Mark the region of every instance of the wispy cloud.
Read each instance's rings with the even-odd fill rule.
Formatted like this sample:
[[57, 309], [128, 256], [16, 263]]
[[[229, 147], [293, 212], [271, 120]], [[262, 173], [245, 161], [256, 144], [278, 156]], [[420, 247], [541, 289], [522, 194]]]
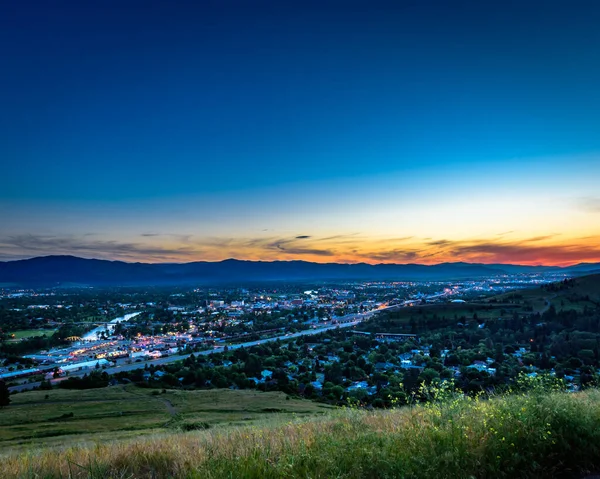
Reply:
[[578, 238], [562, 243], [551, 242], [557, 235], [546, 235], [533, 237], [515, 241], [502, 241], [486, 239], [474, 241], [459, 241], [445, 242], [443, 250], [439, 252], [438, 257], [443, 256], [457, 260], [464, 261], [491, 263], [552, 264], [569, 264], [586, 261], [600, 261], [600, 237], [590, 238]]
[[287, 236], [245, 237], [200, 237], [176, 234], [145, 233], [138, 236], [139, 241], [126, 241], [108, 240], [96, 235], [67, 236], [39, 235], [14, 235], [0, 238], [0, 258], [8, 259], [55, 254], [70, 254], [79, 256], [134, 261], [163, 262], [180, 262], [202, 260], [214, 261], [231, 258], [271, 261], [301, 259], [312, 261], [331, 261], [380, 263], [420, 263], [427, 264], [454, 261], [493, 263], [548, 264], [566, 265], [581, 262], [600, 262], [600, 236], [587, 236], [566, 241], [557, 234], [537, 235], [516, 240], [494, 234], [491, 238], [460, 240], [407, 237], [373, 239], [356, 234], [319, 237], [307, 234]]
[[173, 248], [157, 245], [151, 245], [143, 243], [123, 242], [112, 240], [89, 239], [87, 235], [81, 237], [69, 236], [37, 235], [27, 234], [29, 235], [17, 235], [0, 238], [0, 253], [5, 256], [19, 257], [28, 256], [58, 254], [83, 256], [136, 261], [142, 259], [162, 261], [180, 258], [184, 258], [192, 252], [201, 253], [198, 249], [193, 249], [184, 246]]
[[144, 238], [163, 237], [167, 238], [171, 238], [184, 242], [188, 242], [193, 236], [189, 234], [164, 233], [143, 233], [139, 235]]

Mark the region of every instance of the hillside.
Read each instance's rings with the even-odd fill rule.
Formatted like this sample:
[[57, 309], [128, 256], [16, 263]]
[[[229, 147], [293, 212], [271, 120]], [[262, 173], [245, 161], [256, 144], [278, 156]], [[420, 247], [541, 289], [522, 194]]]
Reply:
[[557, 311], [567, 310], [571, 309], [581, 311], [586, 307], [596, 307], [600, 301], [600, 274], [591, 274], [563, 282], [511, 292], [489, 298], [485, 302], [489, 304], [507, 305], [514, 310], [527, 312], [528, 308], [533, 312], [543, 312], [552, 305]]
[[566, 477], [579, 478], [600, 468], [600, 391], [590, 390], [582, 393], [536, 392], [477, 400], [457, 396], [435, 404], [375, 412], [346, 409], [315, 420], [309, 419], [281, 421], [277, 424], [158, 435], [129, 441], [82, 446], [73, 445], [67, 450], [42, 449], [23, 453], [4, 451], [3, 478], [39, 477], [52, 478], [64, 477], [193, 478], [243, 477], [248, 478], [390, 478], [394, 477], [417, 478], [499, 477], [526, 478]]
[[574, 294], [581, 296], [589, 297], [589, 299], [596, 302], [600, 301], [600, 274], [589, 275], [575, 279], [573, 287], [565, 290], [566, 294]]
[[427, 325], [429, 330], [445, 327], [455, 328], [457, 324], [477, 317], [479, 324], [511, 317], [516, 314], [526, 317], [537, 313], [542, 314], [552, 307], [558, 312], [573, 311], [580, 313], [594, 310], [600, 306], [600, 273], [571, 279], [565, 282], [553, 283], [539, 287], [516, 290], [483, 299], [460, 303], [449, 302], [391, 309], [363, 324], [361, 329], [366, 331], [398, 333], [412, 333], [411, 322], [417, 319]]
[[329, 405], [297, 399], [290, 399], [282, 392], [261, 392], [253, 390], [233, 390], [225, 389], [203, 390], [161, 390], [118, 385], [99, 389], [75, 390], [58, 389], [34, 391], [13, 395], [8, 410], [0, 410], [0, 448], [27, 449], [36, 446], [50, 446], [63, 447], [76, 442], [89, 443], [145, 436], [151, 434], [197, 429], [250, 424], [267, 421], [275, 417], [283, 420], [325, 413], [331, 409]]
[[[202, 283], [223, 283], [257, 281], [306, 281], [362, 279], [367, 280], [442, 280], [483, 277], [503, 274], [555, 271], [559, 268], [512, 265], [492, 265], [461, 263], [445, 263], [433, 265], [407, 264], [366, 264], [314, 263], [302, 261], [276, 261], [272, 262], [229, 260], [217, 262], [199, 262], [172, 264], [131, 263], [80, 258], [71, 256], [47, 256], [18, 261], [0, 262], [0, 284], [15, 284], [23, 286], [86, 285], [108, 286], [127, 285], [164, 285]], [[580, 275], [589, 270], [598, 269], [598, 265], [589, 264], [574, 267]], [[560, 271], [570, 272], [568, 267]]]

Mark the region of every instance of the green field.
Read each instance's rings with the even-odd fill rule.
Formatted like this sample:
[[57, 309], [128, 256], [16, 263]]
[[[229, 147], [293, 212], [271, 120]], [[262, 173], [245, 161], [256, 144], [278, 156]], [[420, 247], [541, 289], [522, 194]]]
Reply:
[[278, 392], [263, 393], [251, 390], [218, 390], [176, 391], [170, 390], [163, 394], [156, 390], [138, 388], [131, 385], [79, 391], [58, 389], [49, 391], [33, 391], [13, 395], [10, 407], [0, 410], [0, 446], [4, 449], [35, 445], [58, 446], [99, 442], [175, 430], [245, 424], [268, 418], [282, 419], [325, 412], [329, 407], [308, 401], [286, 398], [285, 394]]
[[19, 340], [27, 338], [45, 335], [50, 337], [57, 330], [51, 329], [32, 329], [30, 330], [20, 330], [9, 333], [9, 340]]

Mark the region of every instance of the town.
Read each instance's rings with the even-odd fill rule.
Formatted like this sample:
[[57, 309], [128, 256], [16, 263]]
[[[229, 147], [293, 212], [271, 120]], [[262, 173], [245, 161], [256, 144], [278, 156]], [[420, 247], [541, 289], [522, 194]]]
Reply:
[[[525, 288], [539, 288], [565, 279], [564, 275], [554, 274], [509, 275], [476, 280], [448, 282], [355, 282], [336, 285], [332, 284], [262, 285], [252, 287], [144, 289], [2, 290], [2, 362], [0, 376], [14, 391], [76, 384], [78, 378], [104, 372], [104, 385], [110, 377], [187, 387], [258, 387], [284, 390], [313, 398], [358, 397], [363, 399], [376, 394], [382, 405], [381, 391], [388, 395], [390, 382], [416, 385], [437, 378], [471, 382], [471, 388], [501, 386], [507, 373], [497, 373], [498, 359], [505, 352], [492, 349], [459, 360], [457, 353], [465, 353], [465, 345], [453, 348], [439, 339], [437, 331], [447, 323], [440, 313], [437, 326], [416, 325], [421, 312], [442, 308], [461, 311], [483, 301]], [[536, 359], [532, 360], [529, 346], [514, 344], [507, 347], [507, 357], [531, 376], [537, 375]], [[200, 381], [193, 375], [172, 377], [191, 361], [194, 367], [212, 370], [206, 379]], [[256, 350], [270, 360], [258, 369], [246, 367], [246, 351]], [[487, 328], [513, 313], [495, 306]], [[389, 327], [389, 317], [411, 314], [400, 331]], [[568, 370], [571, 374], [560, 373], [573, 391], [579, 387], [574, 377], [581, 372]], [[464, 321], [463, 330], [469, 329], [467, 318], [452, 316], [453, 327]], [[476, 334], [485, 332], [486, 322], [475, 321]], [[230, 377], [241, 371], [243, 379]], [[220, 372], [216, 381], [211, 376], [214, 371]], [[283, 348], [290, 358], [280, 355]], [[337, 396], [330, 391], [337, 385]]]

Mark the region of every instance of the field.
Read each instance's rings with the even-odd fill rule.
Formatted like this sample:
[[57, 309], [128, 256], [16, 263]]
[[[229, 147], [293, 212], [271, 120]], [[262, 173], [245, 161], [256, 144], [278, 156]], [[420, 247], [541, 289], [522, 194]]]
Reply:
[[[325, 478], [424, 478], [495, 477], [528, 478], [564, 477], [580, 478], [600, 468], [600, 391], [590, 390], [582, 393], [534, 392], [480, 399], [453, 396], [440, 403], [374, 412], [350, 409], [332, 411], [319, 418], [278, 419], [258, 422], [251, 426], [214, 428], [202, 431], [153, 434], [141, 438], [82, 446], [73, 445], [65, 450], [32, 449], [25, 452], [7, 453], [3, 459], [3, 477], [7, 479], [20, 477], [143, 478]], [[256, 402], [255, 407], [264, 407], [264, 402]]]
[[9, 335], [14, 335], [14, 337], [8, 340], [19, 340], [27, 338], [45, 335], [49, 337], [57, 330], [49, 329], [31, 329], [29, 330], [20, 330], [9, 333]]
[[0, 446], [4, 450], [38, 445], [55, 446], [71, 445], [75, 443], [91, 443], [139, 436], [157, 432], [245, 424], [268, 418], [288, 419], [299, 416], [324, 412], [328, 407], [311, 402], [286, 398], [285, 394], [277, 392], [265, 393], [247, 390], [167, 391], [164, 395], [159, 390], [143, 389], [129, 385], [79, 391], [57, 389], [49, 391], [34, 391], [13, 395], [10, 407], [0, 410]]

